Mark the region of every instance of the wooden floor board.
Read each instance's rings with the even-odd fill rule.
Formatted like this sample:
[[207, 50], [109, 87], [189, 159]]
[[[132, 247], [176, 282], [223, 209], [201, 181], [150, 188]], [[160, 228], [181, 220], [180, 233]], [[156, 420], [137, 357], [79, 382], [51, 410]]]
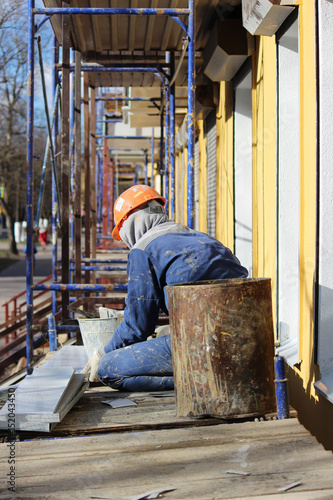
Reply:
[[[192, 425], [211, 425], [222, 422], [218, 419], [197, 419], [181, 418], [176, 416], [176, 412], [175, 399], [174, 395], [165, 397], [156, 397], [152, 394], [146, 393], [120, 393], [104, 386], [91, 389], [86, 393], [61, 423], [56, 426], [53, 431], [53, 436], [72, 435], [77, 435], [107, 432], [117, 432], [127, 430], [131, 431], [134, 430], [158, 428], [181, 427]], [[101, 402], [120, 397], [130, 399], [138, 404], [134, 407], [127, 407], [114, 409]]]
[[[249, 422], [199, 427], [77, 437], [62, 439], [27, 441], [16, 443], [17, 459], [17, 491], [23, 498], [72, 498], [89, 499], [95, 497], [123, 500], [159, 488], [169, 487], [176, 488], [162, 496], [167, 500], [253, 498], [263, 498], [267, 496], [279, 498], [333, 498], [333, 453], [324, 450], [296, 419], [280, 421]], [[281, 494], [278, 489], [294, 482], [300, 483], [296, 488]], [[1, 472], [0, 498], [5, 492], [5, 471]], [[6, 446], [3, 442], [0, 446], [0, 461], [5, 464]]]
[[[120, 393], [104, 386], [98, 386], [88, 389], [62, 421], [56, 425], [49, 435], [18, 432], [21, 441], [14, 442], [16, 491], [14, 495], [7, 490], [8, 461], [10, 450], [8, 442], [0, 442], [0, 498], [65, 500], [70, 499], [90, 499], [133, 500], [152, 490], [173, 489], [160, 496], [166, 500], [199, 500], [238, 499], [264, 500], [268, 498], [288, 500], [333, 499], [333, 454], [324, 449], [295, 418], [285, 420], [241, 421], [224, 421], [220, 419], [195, 419], [176, 417], [175, 395], [169, 393], [159, 397], [152, 393]], [[128, 398], [138, 404], [134, 406], [114, 409], [101, 402], [113, 398]], [[281, 492], [280, 488], [297, 483], [293, 489]]]

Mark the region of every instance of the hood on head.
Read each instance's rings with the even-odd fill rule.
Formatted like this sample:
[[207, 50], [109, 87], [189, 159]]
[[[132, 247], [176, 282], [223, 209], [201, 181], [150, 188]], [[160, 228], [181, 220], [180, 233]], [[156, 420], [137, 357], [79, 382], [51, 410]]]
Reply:
[[130, 215], [123, 223], [119, 233], [122, 241], [131, 249], [140, 239], [145, 233], [157, 225], [167, 221], [168, 218], [164, 208], [160, 203], [155, 200], [151, 200], [132, 213]]

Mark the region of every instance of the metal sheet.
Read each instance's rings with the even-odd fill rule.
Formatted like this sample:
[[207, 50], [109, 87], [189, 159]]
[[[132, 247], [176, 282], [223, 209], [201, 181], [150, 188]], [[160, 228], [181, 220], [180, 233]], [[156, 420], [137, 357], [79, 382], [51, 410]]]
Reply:
[[217, 145], [216, 122], [216, 110], [213, 110], [208, 116], [206, 121], [207, 137], [207, 234], [216, 238], [216, 198], [217, 176]]
[[[83, 368], [87, 360], [87, 355], [84, 346], [66, 346], [60, 350], [49, 360], [22, 381], [14, 393], [8, 393], [9, 400], [0, 411], [0, 429], [12, 429], [9, 425], [12, 410], [15, 416], [14, 420], [15, 430], [24, 430], [50, 432], [53, 423], [60, 422], [83, 393], [88, 385], [82, 374], [76, 372]], [[13, 404], [15, 409], [11, 410]]]

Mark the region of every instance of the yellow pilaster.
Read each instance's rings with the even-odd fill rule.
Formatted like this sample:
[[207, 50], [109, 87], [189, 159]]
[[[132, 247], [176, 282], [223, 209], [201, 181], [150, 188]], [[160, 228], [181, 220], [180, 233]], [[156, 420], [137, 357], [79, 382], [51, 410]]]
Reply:
[[313, 346], [313, 320], [314, 316], [313, 299], [313, 288], [315, 268], [316, 194], [316, 79], [315, 56], [315, 1], [303, 0], [299, 6], [299, 41], [300, 63], [300, 187], [300, 323], [299, 346], [301, 358], [303, 359], [302, 374], [306, 384], [311, 375], [312, 354]]
[[270, 37], [256, 37], [257, 49], [253, 58], [253, 91], [252, 95], [253, 107], [253, 271], [254, 277], [270, 277], [272, 281], [273, 311], [275, 317], [276, 261], [276, 71], [275, 36]]
[[180, 208], [180, 154], [179, 151], [176, 155], [175, 160], [175, 221], [179, 223], [180, 222], [179, 218]]
[[234, 210], [233, 187], [233, 87], [231, 82], [220, 82], [219, 105], [217, 112], [217, 187], [216, 198], [217, 196], [216, 208], [217, 212], [216, 217], [216, 238], [232, 250], [234, 250]]
[[184, 158], [184, 198], [183, 202], [184, 210], [184, 224], [187, 225], [188, 221], [188, 149], [184, 148], [183, 152]]

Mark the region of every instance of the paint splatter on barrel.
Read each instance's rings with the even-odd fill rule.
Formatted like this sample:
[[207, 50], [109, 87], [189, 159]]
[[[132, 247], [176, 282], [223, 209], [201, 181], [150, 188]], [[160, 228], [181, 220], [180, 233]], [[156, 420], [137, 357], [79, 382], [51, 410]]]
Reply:
[[266, 278], [215, 280], [169, 286], [167, 287], [177, 412], [178, 416], [198, 416], [209, 415], [222, 418], [234, 418], [266, 414], [276, 410], [276, 404], [274, 382], [274, 341], [271, 293], [271, 280]]

